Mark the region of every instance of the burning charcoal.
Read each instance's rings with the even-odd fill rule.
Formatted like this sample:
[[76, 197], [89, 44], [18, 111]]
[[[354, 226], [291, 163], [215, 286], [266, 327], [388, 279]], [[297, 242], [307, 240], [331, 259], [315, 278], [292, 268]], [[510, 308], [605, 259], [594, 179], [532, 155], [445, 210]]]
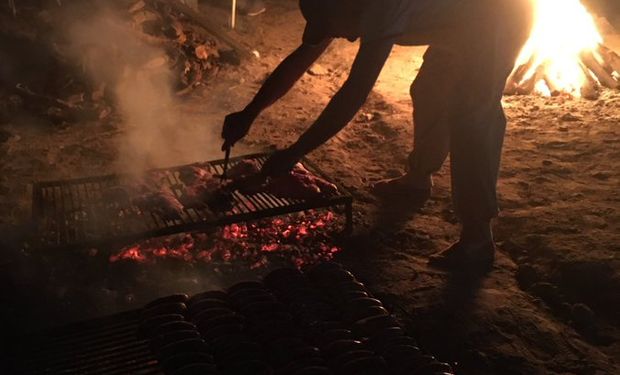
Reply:
[[224, 301], [228, 300], [228, 296], [225, 292], [221, 291], [208, 291], [194, 295], [188, 300], [187, 305], [191, 307], [191, 305], [197, 302], [202, 299], [218, 299]]
[[154, 307], [161, 304], [176, 303], [185, 303], [188, 299], [188, 295], [186, 294], [176, 294], [169, 296], [160, 298], [153, 301], [145, 305], [144, 308], [147, 309]]
[[199, 375], [218, 374], [217, 369], [215, 365], [202, 363], [187, 365], [171, 373], [171, 375]]
[[181, 321], [185, 320], [183, 316], [179, 314], [168, 314], [166, 315], [162, 315], [149, 318], [143, 321], [140, 325], [138, 333], [140, 337], [152, 337], [155, 331], [161, 326], [167, 323]]
[[200, 339], [199, 333], [195, 330], [183, 330], [181, 331], [177, 331], [171, 332], [161, 335], [156, 335], [151, 341], [150, 348], [154, 353], [158, 354], [163, 347], [169, 344], [187, 339]]
[[163, 361], [162, 365], [167, 374], [175, 370], [181, 369], [182, 367], [193, 364], [213, 364], [213, 357], [209, 354], [198, 352], [187, 352], [189, 353], [184, 353], [170, 357], [164, 361]]
[[141, 315], [142, 319], [146, 319], [162, 315], [173, 314], [179, 314], [184, 315], [188, 309], [184, 303], [162, 303], [149, 308], [142, 311]]
[[162, 347], [159, 354], [161, 358], [166, 359], [185, 353], [192, 352], [207, 353], [208, 348], [204, 340], [196, 338], [190, 338], [188, 339], [184, 339], [170, 343]]

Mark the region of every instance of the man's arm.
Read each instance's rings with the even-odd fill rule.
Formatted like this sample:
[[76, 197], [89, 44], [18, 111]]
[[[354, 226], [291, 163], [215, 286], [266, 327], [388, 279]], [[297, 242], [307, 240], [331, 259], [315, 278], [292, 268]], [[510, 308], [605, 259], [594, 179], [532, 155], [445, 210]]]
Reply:
[[389, 39], [362, 43], [359, 50], [347, 80], [340, 90], [336, 93], [322, 113], [312, 126], [299, 138], [297, 142], [284, 151], [275, 154], [264, 166], [263, 173], [267, 175], [284, 173], [288, 170], [304, 155], [314, 150], [335, 135], [349, 123], [363, 104], [374, 85], [393, 47], [393, 42]]
[[391, 41], [384, 40], [364, 43], [361, 45], [347, 80], [331, 100], [317, 120], [299, 139], [291, 148], [302, 155], [309, 153], [324, 143], [336, 134], [349, 123], [364, 103], [373, 87], [391, 51], [393, 45]]
[[256, 117], [263, 110], [271, 105], [287, 93], [298, 80], [323, 53], [331, 42], [331, 38], [318, 45], [303, 44], [282, 61], [265, 82], [254, 98], [244, 110]]
[[329, 45], [332, 40], [326, 40], [318, 45], [303, 44], [282, 61], [265, 82], [252, 101], [242, 111], [230, 114], [225, 119], [222, 134], [224, 141], [222, 148], [224, 150], [232, 146], [247, 134], [252, 124], [261, 112], [287, 93], [291, 88], [308, 69], [321, 55]]

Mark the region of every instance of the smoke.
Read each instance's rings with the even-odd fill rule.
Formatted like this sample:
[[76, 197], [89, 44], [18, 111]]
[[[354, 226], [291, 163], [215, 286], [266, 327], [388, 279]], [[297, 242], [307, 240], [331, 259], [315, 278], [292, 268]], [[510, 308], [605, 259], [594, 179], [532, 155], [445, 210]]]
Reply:
[[120, 116], [117, 169], [121, 173], [138, 174], [147, 169], [187, 163], [219, 157], [219, 126], [224, 115], [221, 110], [202, 102], [199, 113], [189, 113], [190, 104], [181, 103], [176, 96], [174, 88], [177, 78], [170, 68], [169, 58], [164, 49], [147, 44], [141, 32], [133, 29], [121, 13], [106, 9], [97, 11], [95, 15], [69, 24], [67, 36], [69, 48], [67, 53], [80, 64], [92, 81], [94, 87], [104, 87], [116, 103], [115, 107]]

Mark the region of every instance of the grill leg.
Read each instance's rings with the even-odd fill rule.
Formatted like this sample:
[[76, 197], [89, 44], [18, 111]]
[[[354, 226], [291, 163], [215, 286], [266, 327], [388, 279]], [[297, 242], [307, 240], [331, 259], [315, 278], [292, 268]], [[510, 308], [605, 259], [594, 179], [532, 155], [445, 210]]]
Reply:
[[346, 235], [352, 234], [353, 230], [353, 211], [352, 202], [349, 202], [345, 204], [345, 210], [346, 220], [344, 232]]

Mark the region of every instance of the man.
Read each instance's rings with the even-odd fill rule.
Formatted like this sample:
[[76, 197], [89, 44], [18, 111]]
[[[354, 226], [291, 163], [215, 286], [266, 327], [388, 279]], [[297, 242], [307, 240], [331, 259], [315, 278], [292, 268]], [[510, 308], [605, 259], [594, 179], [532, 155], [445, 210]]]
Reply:
[[488, 269], [493, 264], [495, 249], [490, 222], [497, 214], [496, 185], [506, 122], [501, 103], [503, 88], [530, 30], [532, 14], [530, 0], [300, 0], [300, 6], [307, 23], [302, 44], [279, 65], [245, 109], [227, 116], [223, 127], [224, 149], [233, 145], [248, 132], [252, 123], [262, 111], [283, 96], [325, 50], [333, 38], [361, 39], [360, 47], [347, 80], [312, 126], [291, 146], [274, 154], [263, 167], [264, 176], [285, 173], [304, 155], [319, 147], [349, 123], [366, 99], [394, 45], [431, 45], [424, 57], [424, 63], [412, 86], [411, 92], [414, 103], [415, 138], [407, 172], [401, 177], [379, 183], [375, 187], [376, 193], [428, 199], [432, 185], [432, 174], [437, 172], [450, 153], [451, 159], [453, 201], [462, 225], [460, 240], [448, 249], [433, 256], [430, 261], [432, 265], [448, 268], [467, 267]]

